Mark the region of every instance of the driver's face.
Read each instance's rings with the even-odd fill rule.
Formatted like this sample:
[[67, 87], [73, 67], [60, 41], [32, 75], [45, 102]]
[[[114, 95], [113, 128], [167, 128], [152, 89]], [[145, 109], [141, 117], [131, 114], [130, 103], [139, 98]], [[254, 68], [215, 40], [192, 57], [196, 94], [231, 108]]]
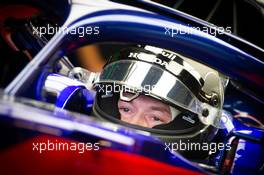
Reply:
[[153, 98], [144, 95], [140, 95], [140, 96], [130, 102], [128, 102], [120, 100], [118, 102], [118, 108], [121, 115], [120, 117], [122, 121], [124, 121], [128, 123], [145, 127], [151, 128], [157, 125], [169, 123], [172, 120], [169, 106]]

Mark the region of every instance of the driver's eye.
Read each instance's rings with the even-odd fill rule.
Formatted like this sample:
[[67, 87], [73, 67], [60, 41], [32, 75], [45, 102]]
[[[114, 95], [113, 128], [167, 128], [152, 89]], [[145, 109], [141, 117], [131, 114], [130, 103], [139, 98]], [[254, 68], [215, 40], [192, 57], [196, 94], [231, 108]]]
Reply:
[[152, 120], [156, 121], [160, 121], [162, 120], [158, 117], [154, 116], [153, 118], [152, 116]]
[[130, 112], [130, 109], [125, 107], [123, 107], [121, 108], [118, 109], [124, 112]]

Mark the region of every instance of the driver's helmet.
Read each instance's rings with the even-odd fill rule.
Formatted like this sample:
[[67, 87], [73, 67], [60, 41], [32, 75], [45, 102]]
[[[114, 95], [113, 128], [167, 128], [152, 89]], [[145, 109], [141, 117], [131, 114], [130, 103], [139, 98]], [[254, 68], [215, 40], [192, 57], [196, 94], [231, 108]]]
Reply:
[[[97, 92], [93, 111], [96, 116], [109, 121], [149, 132], [165, 141], [173, 142], [179, 139], [198, 142], [209, 142], [215, 134], [220, 124], [221, 111], [223, 99], [223, 90], [221, 81], [216, 72], [209, 71], [205, 71], [204, 67], [196, 66], [203, 71], [198, 72], [191, 63], [178, 54], [170, 51], [150, 46], [132, 47], [122, 50], [110, 58], [104, 68], [94, 86]], [[210, 87], [206, 85], [214, 84]]]

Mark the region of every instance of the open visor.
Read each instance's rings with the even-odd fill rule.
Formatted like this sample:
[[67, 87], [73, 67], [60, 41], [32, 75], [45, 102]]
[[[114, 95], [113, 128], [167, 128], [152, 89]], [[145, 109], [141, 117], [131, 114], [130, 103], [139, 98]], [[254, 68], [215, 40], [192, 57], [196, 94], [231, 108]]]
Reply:
[[[117, 93], [122, 90], [134, 93], [142, 93], [145, 95], [150, 96], [179, 109], [183, 109], [198, 115], [201, 122], [206, 125], [212, 125], [216, 127], [220, 128], [221, 109], [209, 105], [198, 100], [198, 99], [187, 86], [180, 81], [176, 76], [167, 70], [157, 65], [141, 61], [133, 60], [119, 60], [109, 64], [105, 67], [96, 83], [108, 83], [115, 84], [111, 90]], [[105, 91], [109, 91], [109, 89], [101, 89], [101, 91]]]

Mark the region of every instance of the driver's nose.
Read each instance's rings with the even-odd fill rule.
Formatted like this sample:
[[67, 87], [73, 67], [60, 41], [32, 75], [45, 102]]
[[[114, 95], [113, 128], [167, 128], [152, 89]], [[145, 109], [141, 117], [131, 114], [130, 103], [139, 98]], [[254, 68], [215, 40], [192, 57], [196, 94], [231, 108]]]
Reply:
[[134, 116], [133, 116], [129, 122], [131, 124], [132, 124], [144, 127], [149, 127], [147, 122], [145, 118], [143, 113], [141, 112], [136, 113]]

